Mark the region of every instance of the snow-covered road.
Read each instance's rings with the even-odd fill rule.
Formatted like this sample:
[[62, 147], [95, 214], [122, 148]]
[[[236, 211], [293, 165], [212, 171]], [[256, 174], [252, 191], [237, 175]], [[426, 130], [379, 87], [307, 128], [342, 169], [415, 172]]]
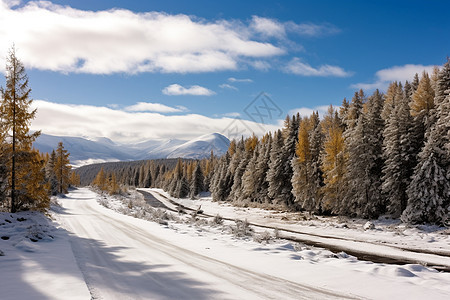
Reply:
[[277, 276], [278, 271], [272, 272], [270, 268], [265, 272], [233, 262], [242, 260], [230, 258], [236, 252], [228, 253], [223, 245], [197, 243], [197, 238], [181, 234], [157, 224], [122, 215], [101, 206], [96, 202], [96, 194], [87, 189], [78, 189], [70, 193], [67, 198], [60, 200], [63, 208], [58, 217], [60, 223], [72, 234], [71, 243], [77, 261], [94, 299], [317, 299], [344, 298], [348, 296], [301, 284]]

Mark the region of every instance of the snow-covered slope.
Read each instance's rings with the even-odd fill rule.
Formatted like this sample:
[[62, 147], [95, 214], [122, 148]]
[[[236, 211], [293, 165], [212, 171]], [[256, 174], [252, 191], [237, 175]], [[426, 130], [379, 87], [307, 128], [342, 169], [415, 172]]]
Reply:
[[177, 147], [166, 158], [176, 158], [180, 157], [187, 158], [197, 159], [205, 157], [205, 154], [209, 154], [213, 150], [214, 154], [219, 156], [225, 154], [229, 146], [230, 142], [226, 137], [218, 133], [214, 133], [201, 136], [197, 138], [187, 142]]
[[69, 151], [72, 164], [76, 166], [80, 166], [92, 163], [112, 161], [124, 161], [150, 159], [171, 158], [191, 158], [198, 159], [208, 157], [213, 149], [215, 155], [222, 155], [227, 151], [230, 141], [224, 136], [217, 133], [204, 135], [190, 141], [176, 139], [158, 140], [151, 140], [133, 144], [118, 144], [111, 140], [103, 137], [94, 139], [89, 139], [78, 137], [66, 137], [43, 134], [34, 142], [33, 146], [41, 152], [50, 152], [55, 149], [60, 141], [63, 142], [65, 148]]

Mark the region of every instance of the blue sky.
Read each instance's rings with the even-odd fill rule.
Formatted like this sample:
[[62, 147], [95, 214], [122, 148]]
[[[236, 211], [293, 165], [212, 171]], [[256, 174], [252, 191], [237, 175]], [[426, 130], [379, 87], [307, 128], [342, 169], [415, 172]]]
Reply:
[[[339, 105], [344, 97], [351, 98], [355, 90], [362, 87], [370, 94], [374, 88], [385, 89], [389, 81], [410, 79], [415, 72], [431, 69], [433, 65], [442, 65], [450, 51], [449, 1], [175, 1], [53, 1], [44, 3], [8, 0], [0, 2], [0, 28], [8, 28], [13, 21], [15, 30], [0, 32], [0, 62], [2, 66], [8, 48], [15, 42], [19, 56], [26, 65], [38, 112], [34, 127], [50, 134], [92, 136], [99, 135], [126, 142], [151, 138], [193, 137], [211, 131], [224, 131], [235, 116], [239, 117], [246, 134], [275, 129], [285, 115], [298, 110], [305, 114], [314, 109], [322, 109], [330, 104]], [[261, 92], [265, 92], [282, 113], [263, 120], [264, 126], [257, 126], [245, 109]], [[104, 123], [93, 117], [103, 115]], [[60, 116], [49, 121], [52, 113]], [[116, 124], [118, 117], [125, 123]]]

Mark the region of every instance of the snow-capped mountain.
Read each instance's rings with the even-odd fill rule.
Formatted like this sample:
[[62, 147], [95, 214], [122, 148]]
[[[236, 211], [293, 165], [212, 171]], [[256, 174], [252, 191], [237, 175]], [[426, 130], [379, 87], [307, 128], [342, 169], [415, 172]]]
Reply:
[[78, 137], [56, 136], [41, 134], [34, 143], [33, 146], [41, 152], [50, 152], [57, 147], [59, 142], [63, 142], [65, 149], [69, 150], [71, 163], [75, 166], [80, 166], [93, 163], [116, 161], [122, 161], [169, 158], [186, 158], [199, 159], [210, 156], [211, 150], [218, 156], [222, 155], [227, 151], [230, 141], [224, 136], [218, 133], [204, 135], [189, 141], [176, 139], [160, 140], [151, 140], [134, 144], [118, 144], [107, 138], [100, 138], [90, 139]]
[[185, 158], [199, 159], [209, 155], [212, 149], [216, 155], [220, 155], [225, 154], [228, 148], [230, 141], [224, 136], [218, 133], [204, 135], [190, 141], [184, 143], [176, 147], [172, 152], [167, 155], [167, 158], [176, 158], [180, 157]]

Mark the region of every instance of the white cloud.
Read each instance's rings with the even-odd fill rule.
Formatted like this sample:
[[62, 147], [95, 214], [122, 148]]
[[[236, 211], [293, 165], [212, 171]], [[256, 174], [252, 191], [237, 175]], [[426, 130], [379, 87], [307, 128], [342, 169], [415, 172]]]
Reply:
[[305, 107], [297, 108], [290, 110], [288, 114], [290, 115], [294, 115], [298, 113], [299, 113], [301, 117], [309, 117], [312, 113], [317, 111], [318, 112], [320, 117], [322, 117], [327, 113], [329, 106], [317, 106], [313, 108], [312, 108]]
[[341, 67], [329, 65], [322, 65], [316, 68], [315, 68], [308, 64], [303, 62], [298, 58], [293, 58], [284, 69], [285, 72], [303, 76], [331, 77], [347, 77], [352, 75], [352, 73], [344, 70]]
[[340, 31], [337, 27], [331, 24], [324, 24], [304, 23], [298, 24], [294, 22], [290, 21], [286, 22], [281, 22], [275, 19], [266, 18], [257, 16], [253, 16], [250, 25], [250, 29], [261, 35], [265, 38], [269, 38], [286, 39], [289, 32], [302, 36], [316, 37], [333, 34], [339, 33]]
[[246, 78], [242, 79], [238, 79], [233, 77], [232, 77], [228, 78], [228, 80], [229, 82], [250, 83], [254, 81], [251, 79]]
[[269, 130], [274, 131], [280, 127], [274, 125], [262, 124], [229, 117], [212, 118], [196, 114], [172, 115], [167, 116], [158, 113], [142, 112], [132, 112], [88, 105], [81, 105], [59, 104], [41, 100], [34, 100], [32, 106], [37, 109], [37, 115], [31, 126], [31, 130], [42, 130], [43, 133], [63, 136], [106, 137], [118, 142], [137, 142], [152, 139], [165, 139], [169, 138], [190, 139], [209, 133], [218, 132], [232, 138], [238, 135], [250, 136], [253, 132], [260, 136]]
[[166, 95], [176, 95], [174, 96], [182, 95], [186, 95], [205, 96], [210, 96], [215, 94], [215, 92], [204, 87], [203, 87], [196, 85], [191, 86], [186, 88], [178, 84], [173, 84], [166, 87], [162, 90], [162, 93]]
[[59, 5], [46, 1], [30, 1], [19, 7], [12, 6], [18, 1], [0, 0], [0, 17], [1, 27], [8, 30], [0, 30], [0, 67], [3, 68], [7, 49], [15, 42], [19, 56], [27, 67], [68, 73], [72, 72], [97, 74], [155, 72], [169, 72], [180, 73], [207, 72], [238, 69], [240, 64], [246, 64], [246, 60], [269, 58], [275, 56], [285, 54], [285, 50], [270, 43], [258, 41], [248, 30], [247, 26], [239, 22], [202, 20], [182, 14], [175, 15], [159, 12], [137, 13], [122, 9], [114, 9], [103, 11], [86, 11]]
[[236, 90], [237, 92], [238, 88], [236, 88], [236, 87], [229, 84], [223, 83], [225, 84], [220, 84], [219, 87], [223, 89], [229, 89]]
[[424, 71], [431, 73], [434, 67], [432, 64], [427, 66], [421, 65], [408, 64], [401, 66], [395, 66], [377, 71], [375, 74], [376, 79], [375, 82], [369, 83], [362, 83], [352, 84], [351, 88], [370, 90], [378, 89], [382, 90], [386, 90], [390, 82], [396, 81], [403, 82], [407, 80], [411, 82], [411, 81], [416, 73], [420, 74]]
[[186, 110], [186, 108], [181, 106], [176, 108], [167, 106], [163, 104], [158, 103], [138, 102], [137, 104], [126, 107], [125, 108], [126, 111], [135, 112], [154, 112], [167, 113], [182, 112]]
[[250, 28], [259, 33], [265, 37], [285, 38], [286, 35], [285, 28], [284, 24], [281, 23], [276, 20], [262, 17], [254, 16], [253, 16], [250, 24]]

